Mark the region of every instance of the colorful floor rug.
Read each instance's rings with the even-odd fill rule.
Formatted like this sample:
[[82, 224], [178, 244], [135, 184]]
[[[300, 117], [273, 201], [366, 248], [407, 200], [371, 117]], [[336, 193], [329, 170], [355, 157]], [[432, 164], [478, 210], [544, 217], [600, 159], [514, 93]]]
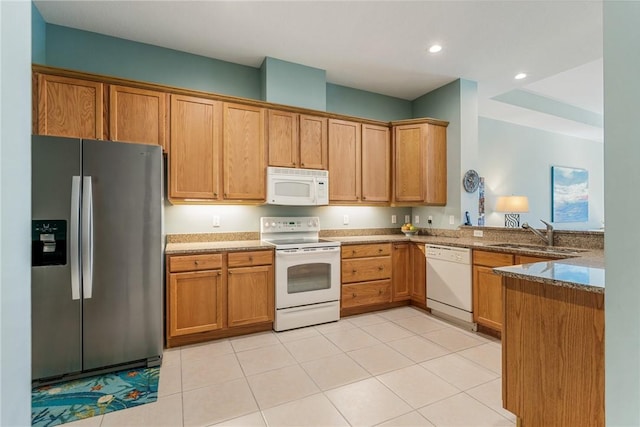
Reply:
[[37, 387], [32, 390], [32, 426], [43, 427], [53, 426], [157, 401], [157, 396], [160, 368], [142, 368], [135, 370], [127, 370], [50, 385]]

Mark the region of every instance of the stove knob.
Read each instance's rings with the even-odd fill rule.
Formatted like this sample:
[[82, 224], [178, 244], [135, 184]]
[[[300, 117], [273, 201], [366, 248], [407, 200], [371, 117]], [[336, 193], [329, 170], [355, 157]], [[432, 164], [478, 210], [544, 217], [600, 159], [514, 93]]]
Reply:
[[265, 229], [266, 228], [269, 228], [270, 225], [268, 221], [267, 220], [264, 224]]
[[275, 221], [274, 223], [273, 221], [271, 224], [272, 227], [275, 227], [276, 225]]

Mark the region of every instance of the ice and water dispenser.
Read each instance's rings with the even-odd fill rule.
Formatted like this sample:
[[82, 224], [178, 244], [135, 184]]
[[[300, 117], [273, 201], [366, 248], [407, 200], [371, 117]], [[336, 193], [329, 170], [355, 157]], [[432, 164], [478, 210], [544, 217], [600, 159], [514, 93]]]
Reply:
[[32, 220], [32, 266], [66, 265], [67, 261], [67, 221], [63, 220]]

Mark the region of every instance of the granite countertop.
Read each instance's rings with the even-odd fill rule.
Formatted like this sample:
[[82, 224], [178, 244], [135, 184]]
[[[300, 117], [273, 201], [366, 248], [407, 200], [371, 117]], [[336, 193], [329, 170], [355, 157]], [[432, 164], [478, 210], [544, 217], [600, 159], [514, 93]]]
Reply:
[[496, 268], [493, 271], [498, 274], [508, 277], [541, 283], [577, 289], [597, 293], [604, 293], [605, 285], [605, 278], [604, 257], [588, 256], [583, 257], [573, 258], [553, 261]]
[[[604, 251], [596, 249], [587, 250], [581, 249], [571, 252], [571, 248], [558, 248], [568, 253], [549, 253], [544, 246], [528, 245], [514, 245], [518, 247], [500, 247], [501, 242], [477, 239], [426, 235], [417, 235], [409, 237], [399, 234], [371, 235], [336, 237], [323, 237], [324, 239], [339, 242], [344, 245], [383, 243], [412, 242], [478, 249], [488, 251], [555, 258], [556, 260], [493, 269], [496, 274], [548, 284], [581, 289], [585, 291], [603, 293], [605, 285], [604, 278]], [[212, 252], [273, 249], [273, 246], [258, 240], [226, 240], [224, 241], [205, 241], [178, 243], [167, 243], [165, 250], [166, 255], [189, 254]]]
[[200, 242], [172, 243], [167, 243], [165, 249], [165, 254], [169, 255], [186, 254], [193, 254], [209, 252], [228, 251], [256, 250], [267, 249], [273, 249], [272, 245], [264, 243], [259, 240], [239, 240], [235, 241], [222, 241]]

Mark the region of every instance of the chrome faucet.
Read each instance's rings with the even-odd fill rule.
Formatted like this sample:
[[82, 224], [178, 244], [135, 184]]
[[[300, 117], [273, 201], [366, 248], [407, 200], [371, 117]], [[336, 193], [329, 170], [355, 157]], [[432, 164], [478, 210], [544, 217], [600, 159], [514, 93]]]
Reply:
[[530, 226], [526, 222], [522, 224], [522, 229], [528, 229], [539, 237], [549, 246], [553, 246], [554, 242], [554, 230], [552, 225], [544, 220], [539, 220], [546, 225], [546, 235], [535, 229]]

